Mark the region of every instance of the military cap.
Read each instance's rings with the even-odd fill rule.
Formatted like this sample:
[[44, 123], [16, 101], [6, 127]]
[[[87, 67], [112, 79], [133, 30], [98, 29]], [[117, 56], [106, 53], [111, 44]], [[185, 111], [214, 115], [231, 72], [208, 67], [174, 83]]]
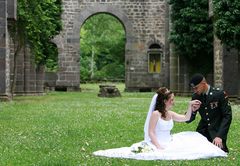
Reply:
[[190, 80], [189, 85], [190, 87], [194, 87], [198, 85], [204, 78], [205, 77], [201, 74], [199, 73], [195, 73], [197, 74], [194, 74]]

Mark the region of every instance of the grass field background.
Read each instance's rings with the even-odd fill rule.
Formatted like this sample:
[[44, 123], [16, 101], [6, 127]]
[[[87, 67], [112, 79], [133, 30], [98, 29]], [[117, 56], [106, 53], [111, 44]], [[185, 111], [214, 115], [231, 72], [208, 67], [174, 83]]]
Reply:
[[[97, 96], [99, 89], [98, 84], [81, 84], [82, 92], [50, 92], [43, 96], [29, 96], [15, 97], [13, 101], [0, 103], [0, 166], [7, 166], [36, 165], [43, 166], [47, 165], [52, 166], [71, 166], [84, 165], [95, 166], [102, 165], [131, 166], [140, 165], [144, 166], [163, 165], [240, 165], [240, 106], [232, 104], [233, 114], [233, 119], [228, 138], [228, 144], [230, 151], [228, 158], [218, 158], [187, 161], [163, 161], [159, 160], [153, 161], [143, 161], [127, 159], [122, 159], [99, 157], [93, 156], [91, 153], [97, 150], [129, 146], [134, 143], [143, 140], [143, 129], [144, 123], [153, 92], [141, 93], [134, 93], [124, 92], [124, 84], [115, 84], [120, 90], [122, 96], [114, 98], [101, 98]], [[175, 123], [173, 133], [184, 131], [194, 131], [199, 120], [199, 116], [192, 124], [180, 123]], [[190, 98], [182, 97], [175, 97], [175, 102], [174, 111], [184, 113]], [[196, 146], [200, 146], [196, 141]]]

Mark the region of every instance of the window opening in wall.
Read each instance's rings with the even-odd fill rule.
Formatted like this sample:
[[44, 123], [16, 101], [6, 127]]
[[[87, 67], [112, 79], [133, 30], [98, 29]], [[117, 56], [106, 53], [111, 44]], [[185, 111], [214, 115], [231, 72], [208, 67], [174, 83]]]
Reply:
[[148, 72], [151, 73], [160, 73], [161, 71], [161, 62], [162, 52], [161, 47], [157, 44], [153, 44], [149, 47], [148, 54]]

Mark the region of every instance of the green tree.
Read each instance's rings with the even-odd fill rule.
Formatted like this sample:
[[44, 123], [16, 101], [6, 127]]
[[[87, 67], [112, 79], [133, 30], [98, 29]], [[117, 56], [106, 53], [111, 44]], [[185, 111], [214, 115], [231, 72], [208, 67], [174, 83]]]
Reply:
[[174, 43], [176, 55], [183, 56], [189, 61], [189, 65], [192, 65], [191, 71], [194, 72], [197, 70], [200, 72], [199, 70], [204, 73], [208, 73], [212, 69], [213, 61], [213, 32], [212, 23], [208, 16], [208, 0], [169, 0], [172, 8], [171, 14], [172, 24], [172, 28], [170, 36], [170, 42]]
[[[125, 71], [123, 65], [124, 67], [124, 58], [125, 32], [123, 27], [119, 20], [111, 15], [107, 14], [98, 14], [89, 18], [84, 24], [81, 28], [80, 37], [81, 35], [80, 45], [80, 49], [81, 53], [80, 58], [81, 62], [80, 69], [81, 75], [81, 79], [92, 79], [115, 78], [124, 78]], [[114, 63], [114, 68], [117, 68], [119, 70], [106, 70], [107, 66], [110, 65], [112, 66]]]
[[18, 0], [18, 17], [17, 21], [21, 25], [21, 29], [24, 33], [24, 36], [30, 46], [31, 50], [35, 57], [36, 64], [40, 64], [42, 65], [46, 64], [47, 60], [50, 58], [54, 59], [52, 56], [53, 51], [51, 45], [51, 39], [60, 32], [62, 25], [60, 16], [62, 11], [61, 6], [61, 0], [40, 0], [42, 1], [34, 0]]
[[49, 46], [45, 47], [44, 51], [44, 55], [47, 55], [47, 57], [45, 65], [46, 67], [46, 71], [52, 72], [56, 72], [58, 68], [58, 51], [57, 46], [53, 43], [49, 42], [47, 43], [48, 45]]
[[9, 25], [10, 35], [13, 40], [14, 48], [14, 55], [13, 72], [14, 76], [10, 87], [12, 95], [15, 89], [16, 75], [16, 58], [22, 48], [29, 46], [34, 57], [36, 63], [37, 69], [46, 64], [47, 63], [51, 64], [51, 67], [53, 67], [56, 60], [57, 54], [56, 49], [51, 42], [51, 39], [60, 32], [62, 26], [61, 23], [61, 11], [62, 13], [61, 4], [61, 0], [40, 0], [42, 1], [34, 0], [18, 0], [17, 9], [17, 21]]
[[238, 0], [213, 0], [214, 14], [214, 24], [215, 32], [219, 39], [228, 46], [234, 48], [240, 49], [240, 1]]

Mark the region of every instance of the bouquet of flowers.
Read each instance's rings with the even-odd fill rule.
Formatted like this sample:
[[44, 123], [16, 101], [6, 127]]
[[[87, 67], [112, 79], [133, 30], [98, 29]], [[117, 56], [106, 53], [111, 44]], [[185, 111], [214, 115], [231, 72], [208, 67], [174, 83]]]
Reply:
[[131, 147], [131, 151], [135, 153], [141, 153], [152, 152], [153, 150], [153, 148], [145, 142], [139, 142], [141, 143], [137, 143], [132, 146]]

